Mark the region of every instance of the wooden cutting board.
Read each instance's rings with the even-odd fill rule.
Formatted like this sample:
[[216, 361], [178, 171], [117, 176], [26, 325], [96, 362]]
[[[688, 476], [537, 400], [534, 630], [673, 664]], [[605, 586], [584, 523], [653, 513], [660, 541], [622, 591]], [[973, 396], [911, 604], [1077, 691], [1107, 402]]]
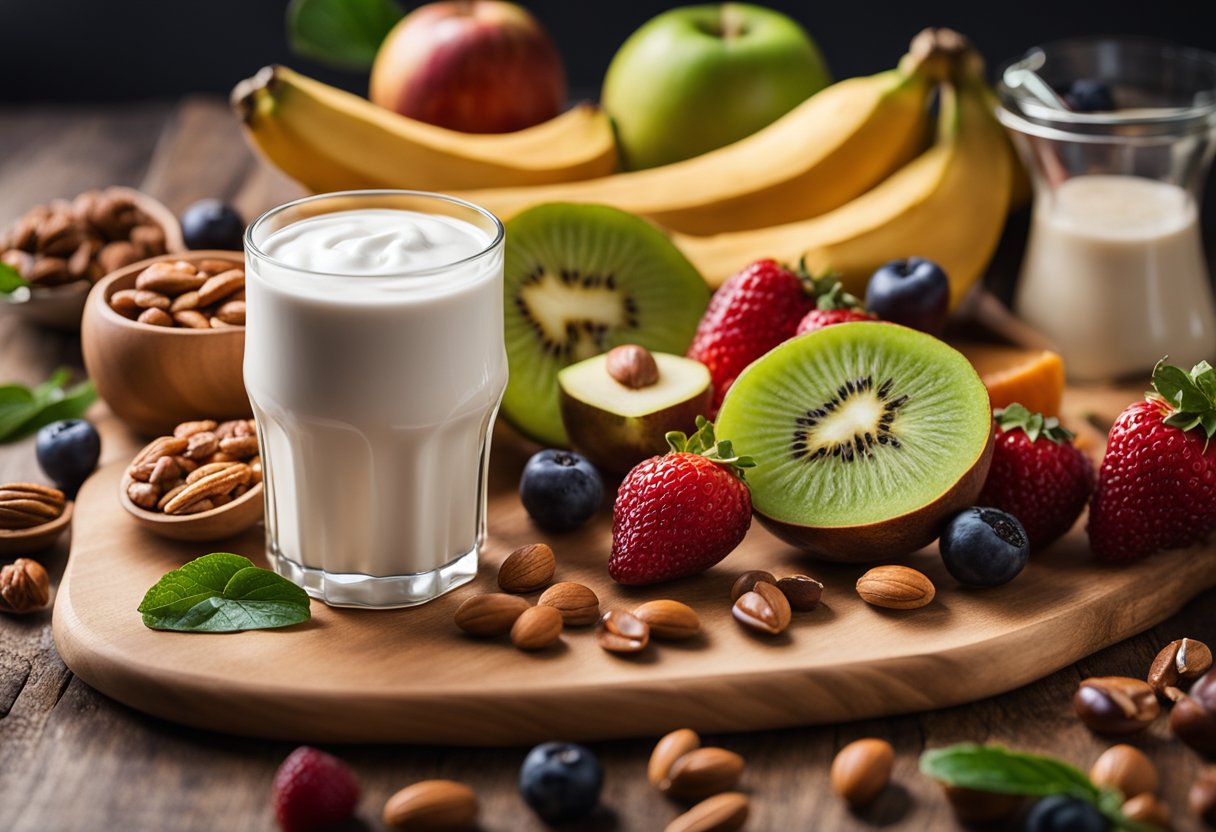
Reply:
[[[519, 744], [556, 738], [595, 739], [658, 734], [682, 726], [715, 733], [836, 722], [933, 709], [991, 696], [1030, 682], [1163, 620], [1216, 581], [1216, 558], [1210, 548], [1170, 552], [1124, 568], [1103, 567], [1090, 560], [1082, 524], [1051, 550], [1038, 554], [1017, 581], [993, 590], [966, 590], [947, 575], [933, 547], [905, 560], [928, 574], [939, 588], [935, 602], [919, 611], [888, 611], [868, 607], [852, 589], [864, 567], [814, 564], [755, 525], [740, 549], [703, 576], [659, 587], [631, 589], [615, 585], [605, 573], [610, 541], [610, 506], [585, 528], [567, 535], [545, 535], [532, 526], [517, 499], [518, 474], [532, 448], [505, 430], [497, 431], [493, 457], [488, 545], [478, 581], [424, 607], [393, 611], [334, 610], [314, 600], [312, 621], [290, 629], [229, 634], [178, 634], [147, 630], [136, 610], [143, 594], [165, 572], [210, 551], [232, 551], [264, 564], [261, 529], [221, 544], [172, 544], [137, 528], [118, 505], [118, 482], [124, 463], [112, 462], [90, 479], [78, 497], [70, 559], [54, 609], [54, 638], [65, 663], [90, 685], [128, 705], [163, 718], [211, 730], [302, 741], [357, 741], [486, 745]], [[582, 581], [599, 593], [604, 610], [667, 596], [688, 603], [700, 612], [705, 633], [689, 643], [660, 643], [634, 658], [602, 652], [589, 629], [568, 629], [559, 645], [536, 654], [517, 651], [505, 640], [482, 641], [465, 637], [452, 623], [453, 610], [470, 594], [494, 589], [495, 566], [516, 546], [542, 539], [559, 555], [558, 580]], [[813, 574], [825, 583], [824, 603], [814, 612], [797, 614], [788, 632], [777, 638], [753, 636], [730, 617], [729, 589], [738, 572], [752, 568]], [[1136, 396], [1134, 391], [1069, 391], [1065, 412], [1113, 415]], [[1090, 452], [1098, 458], [1100, 434], [1090, 430]]]

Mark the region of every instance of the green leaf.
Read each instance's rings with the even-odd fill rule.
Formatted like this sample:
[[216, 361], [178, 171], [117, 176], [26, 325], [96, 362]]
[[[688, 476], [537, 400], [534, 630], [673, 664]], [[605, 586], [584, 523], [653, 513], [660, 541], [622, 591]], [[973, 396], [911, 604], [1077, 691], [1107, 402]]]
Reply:
[[1030, 411], [1019, 403], [1012, 403], [1006, 407], [994, 410], [994, 418], [999, 426], [1006, 432], [1019, 428], [1027, 435], [1032, 443], [1042, 436], [1057, 444], [1072, 441], [1074, 434], [1062, 426], [1056, 417], [1045, 417], [1040, 413]]
[[5, 263], [0, 263], [0, 294], [9, 295], [21, 288], [28, 287], [29, 283], [21, 276], [17, 270]]
[[403, 11], [391, 0], [291, 0], [287, 10], [287, 29], [291, 48], [298, 54], [340, 69], [363, 70], [371, 67], [381, 44], [392, 28], [403, 16]]
[[98, 396], [91, 382], [86, 380], [70, 388], [64, 388], [71, 376], [70, 370], [60, 368], [53, 373], [49, 379], [31, 390], [21, 385], [12, 384], [0, 386], [0, 443], [12, 441], [25, 437], [47, 424], [64, 419], [82, 417]]
[[920, 760], [921, 771], [928, 776], [948, 784], [982, 791], [1040, 797], [1055, 794], [1066, 794], [1097, 803], [1099, 791], [1081, 770], [1053, 758], [1011, 751], [999, 746], [965, 743], [924, 752]]
[[212, 553], [194, 560], [162, 577], [146, 594], [138, 609], [146, 626], [153, 629], [187, 632], [228, 632], [289, 626], [310, 620], [309, 598], [304, 591], [286, 579], [270, 571], [256, 567], [246, 558], [228, 553]]

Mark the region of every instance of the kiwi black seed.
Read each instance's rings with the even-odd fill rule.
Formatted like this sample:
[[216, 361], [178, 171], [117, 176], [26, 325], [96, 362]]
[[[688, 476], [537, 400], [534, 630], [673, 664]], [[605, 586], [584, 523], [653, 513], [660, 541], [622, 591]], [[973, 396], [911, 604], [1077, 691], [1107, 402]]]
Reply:
[[569, 444], [560, 416], [557, 373], [564, 367], [629, 342], [656, 352], [685, 353], [709, 300], [709, 289], [694, 267], [658, 229], [637, 216], [607, 206], [555, 203], [531, 208], [507, 222], [504, 295], [505, 333], [510, 377], [501, 408], [504, 418], [526, 435], [550, 447]]
[[756, 515], [779, 536], [824, 557], [849, 560], [870, 560], [892, 557], [930, 543], [947, 515], [976, 499], [991, 456], [992, 417], [986, 389], [965, 357], [937, 338], [892, 324], [861, 322], [835, 325], [785, 343], [751, 365], [732, 386], [717, 418], [717, 433], [758, 463], [747, 474]]

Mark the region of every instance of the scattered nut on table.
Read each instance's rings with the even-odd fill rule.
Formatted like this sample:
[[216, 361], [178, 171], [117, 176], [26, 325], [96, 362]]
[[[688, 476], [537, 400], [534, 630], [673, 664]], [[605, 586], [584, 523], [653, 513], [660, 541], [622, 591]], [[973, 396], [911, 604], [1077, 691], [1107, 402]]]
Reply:
[[659, 789], [668, 796], [683, 801], [699, 801], [716, 794], [731, 790], [737, 785], [745, 767], [744, 759], [735, 752], [715, 747], [700, 747], [687, 752], [675, 760], [666, 777], [659, 783]]
[[405, 830], [431, 830], [435, 832], [457, 832], [473, 828], [478, 814], [479, 806], [477, 798], [472, 789], [464, 783], [448, 780], [428, 780], [412, 784], [398, 791], [389, 798], [384, 807], [382, 817], [385, 824], [391, 828]]
[[1160, 705], [1155, 693], [1145, 680], [1126, 677], [1095, 677], [1082, 680], [1073, 699], [1074, 712], [1095, 733], [1112, 736], [1128, 734], [1141, 730], [1154, 720], [1160, 713]]
[[843, 747], [836, 755], [830, 768], [830, 782], [834, 791], [851, 806], [855, 808], [863, 807], [874, 801], [889, 783], [894, 763], [894, 750], [888, 741], [874, 738], [866, 738], [854, 741]]
[[45, 608], [49, 601], [50, 581], [48, 574], [39, 562], [26, 558], [18, 558], [14, 561], [0, 568], [0, 612], [23, 614], [34, 612]]

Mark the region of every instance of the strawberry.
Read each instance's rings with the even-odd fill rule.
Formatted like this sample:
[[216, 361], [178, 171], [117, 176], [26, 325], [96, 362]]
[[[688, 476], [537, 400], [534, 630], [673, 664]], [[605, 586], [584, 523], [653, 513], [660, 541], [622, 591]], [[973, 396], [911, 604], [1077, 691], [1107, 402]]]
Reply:
[[772, 260], [759, 260], [725, 281], [714, 295], [699, 325], [687, 355], [706, 365], [710, 372], [714, 393], [709, 416], [714, 418], [729, 387], [746, 366], [776, 346], [794, 335], [799, 322], [811, 307], [801, 276]]
[[1161, 362], [1153, 369], [1153, 389], [1144, 400], [1126, 408], [1111, 429], [1090, 511], [1088, 528], [1091, 547], [1096, 557], [1109, 562], [1132, 562], [1159, 550], [1184, 547], [1204, 541], [1216, 528], [1216, 447], [1209, 443], [1216, 430], [1216, 371], [1205, 361], [1195, 366], [1190, 373]]
[[331, 829], [341, 824], [352, 816], [360, 796], [360, 788], [354, 774], [347, 765], [335, 757], [308, 746], [301, 746], [294, 750], [279, 767], [274, 780], [273, 801], [276, 818], [283, 832], [308, 832]]
[[666, 435], [672, 452], [645, 460], [634, 467], [620, 484], [613, 511], [613, 539], [608, 571], [614, 580], [629, 585], [649, 584], [700, 573], [718, 563], [741, 543], [751, 523], [751, 495], [743, 479], [742, 469], [755, 464], [750, 458], [736, 456], [729, 441], [715, 441], [712, 423], [698, 416], [696, 433], [690, 438], [676, 431]]
[[1089, 499], [1094, 483], [1093, 463], [1072, 443], [1073, 434], [1061, 426], [1056, 418], [1033, 413], [1016, 403], [995, 411], [996, 439], [991, 467], [977, 504], [1000, 509], [1017, 518], [1024, 527], [1032, 549], [1040, 549], [1055, 541], [1072, 527]]
[[794, 334], [800, 335], [840, 323], [877, 320], [876, 316], [869, 312], [857, 298], [842, 290], [842, 286], [838, 279], [830, 276], [815, 281], [816, 295], [816, 307], [810, 310], [801, 320]]

